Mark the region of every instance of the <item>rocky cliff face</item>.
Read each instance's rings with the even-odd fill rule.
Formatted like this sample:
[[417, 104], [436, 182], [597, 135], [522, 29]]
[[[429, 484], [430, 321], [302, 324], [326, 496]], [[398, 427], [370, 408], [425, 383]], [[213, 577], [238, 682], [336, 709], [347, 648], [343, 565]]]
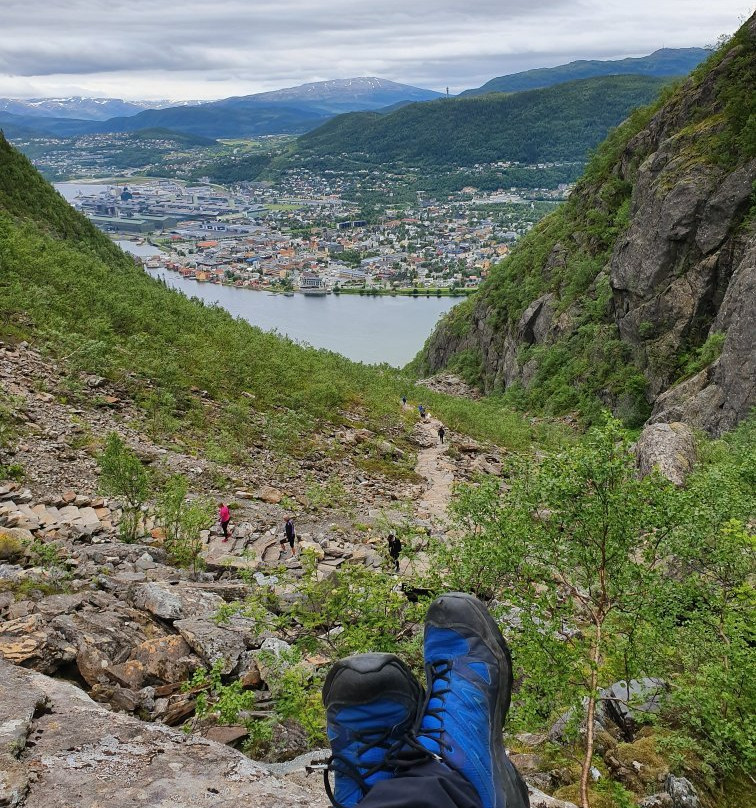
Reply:
[[[575, 390], [588, 390], [623, 416], [634, 387], [644, 400], [632, 407], [655, 422], [684, 421], [716, 435], [734, 427], [756, 403], [755, 383], [756, 283], [756, 138], [748, 121], [756, 76], [756, 16], [751, 18], [731, 41], [638, 127], [629, 122], [604, 146], [567, 206], [533, 232], [515, 255], [498, 268], [476, 299], [448, 316], [427, 344], [419, 362], [430, 372], [466, 360], [477, 364], [485, 391], [508, 389], [516, 383], [557, 410], [560, 402], [549, 390], [549, 377], [560, 371]], [[556, 359], [561, 351], [570, 354], [571, 366], [566, 372]], [[628, 383], [618, 384], [618, 375], [624, 372]], [[563, 395], [567, 409], [575, 401]], [[630, 365], [639, 376], [627, 375]]]

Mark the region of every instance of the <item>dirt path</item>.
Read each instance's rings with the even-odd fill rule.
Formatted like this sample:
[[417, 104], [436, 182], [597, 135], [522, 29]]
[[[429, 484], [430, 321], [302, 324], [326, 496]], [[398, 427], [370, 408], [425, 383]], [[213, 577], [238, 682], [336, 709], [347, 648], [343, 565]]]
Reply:
[[430, 417], [420, 426], [427, 433], [429, 446], [419, 451], [417, 457], [416, 472], [427, 481], [427, 488], [418, 502], [418, 515], [422, 518], [427, 518], [435, 525], [443, 524], [447, 521], [446, 510], [451, 497], [454, 480], [453, 464], [446, 454], [446, 444], [440, 444], [437, 431], [442, 422]]

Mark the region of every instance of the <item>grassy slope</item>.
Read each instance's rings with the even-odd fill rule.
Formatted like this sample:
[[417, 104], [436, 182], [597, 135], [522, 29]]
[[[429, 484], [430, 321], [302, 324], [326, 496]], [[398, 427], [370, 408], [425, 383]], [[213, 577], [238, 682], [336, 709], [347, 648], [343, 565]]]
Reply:
[[422, 401], [452, 428], [512, 446], [525, 446], [531, 438], [531, 429], [521, 417], [493, 402], [478, 403], [452, 399], [425, 390], [413, 391], [410, 381], [392, 369], [367, 367], [330, 352], [306, 349], [233, 318], [226, 311], [183, 296], [150, 277], [60, 197], [19, 153], [0, 138], [0, 336], [45, 341], [53, 354], [69, 356], [79, 367], [120, 380], [139, 399], [201, 432], [206, 427], [190, 387], [202, 388], [231, 413], [248, 413], [251, 393], [255, 411], [289, 415], [293, 442], [321, 421], [340, 422], [344, 409], [359, 413], [365, 422], [376, 428], [399, 421], [398, 401], [402, 394]]

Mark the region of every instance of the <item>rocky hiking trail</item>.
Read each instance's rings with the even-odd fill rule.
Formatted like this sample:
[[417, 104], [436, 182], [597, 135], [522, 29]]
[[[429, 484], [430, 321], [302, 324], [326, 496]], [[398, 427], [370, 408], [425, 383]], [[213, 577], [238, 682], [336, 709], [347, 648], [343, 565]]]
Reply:
[[[0, 346], [0, 413], [14, 434], [0, 454], [0, 464], [18, 463], [26, 472], [23, 482], [0, 480], [0, 806], [31, 808], [98, 808], [107, 803], [117, 806], [237, 806], [327, 806], [320, 776], [310, 766], [328, 753], [310, 748], [304, 728], [294, 719], [274, 720], [272, 750], [266, 762], [250, 760], [238, 750], [248, 734], [248, 726], [195, 717], [198, 689], [184, 685], [195, 670], [217, 666], [223, 676], [256, 693], [251, 718], [274, 717], [274, 688], [281, 671], [270, 660], [285, 660], [291, 638], [272, 629], [274, 614], [245, 617], [231, 606], [264, 587], [272, 592], [276, 609], [283, 610], [296, 594], [291, 582], [304, 573], [300, 558], [280, 553], [284, 515], [295, 512], [300, 548], [314, 552], [319, 580], [328, 580], [345, 562], [386, 570], [385, 542], [388, 528], [407, 529], [397, 589], [423, 569], [427, 535], [443, 539], [451, 529], [445, 513], [455, 483], [472, 480], [477, 473], [501, 474], [502, 450], [449, 431], [442, 446], [435, 417], [424, 420], [407, 411], [403, 433], [376, 434], [345, 413], [345, 424], [319, 435], [320, 444], [306, 457], [280, 471], [275, 453], [263, 443], [249, 447], [249, 463], [237, 468], [152, 437], [142, 414], [122, 388], [53, 363], [28, 345]], [[119, 540], [120, 504], [97, 493], [97, 453], [109, 431], [116, 431], [156, 475], [182, 472], [193, 491], [232, 503], [232, 536], [226, 543], [217, 524], [202, 534], [206, 569], [195, 575], [170, 563], [158, 528], [148, 515], [140, 541], [128, 545]], [[520, 752], [512, 756], [528, 780], [533, 808], [571, 806], [544, 793], [561, 785], [560, 772], [550, 768], [540, 750], [544, 737], [517, 736]], [[364, 451], [415, 472], [397, 477], [365, 472], [357, 462]], [[320, 492], [337, 479], [349, 507], [311, 500], [313, 485]], [[646, 805], [683, 807], [671, 797], [666, 772], [649, 771], [661, 796]], [[326, 657], [312, 654], [299, 663], [314, 673], [329, 663]], [[618, 758], [617, 769], [635, 778], [642, 764]], [[609, 715], [601, 726], [615, 735], [630, 733]], [[459, 382], [444, 378], [444, 392], [459, 392]], [[218, 611], [229, 608], [234, 615], [224, 623], [217, 619]], [[669, 429], [668, 441], [679, 441], [681, 436]], [[189, 720], [192, 733], [178, 731]]]
[[[222, 624], [215, 618], [219, 608], [245, 599], [262, 581], [284, 600], [292, 594], [268, 575], [283, 564], [294, 577], [302, 574], [301, 560], [280, 552], [284, 515], [295, 512], [299, 546], [316, 554], [318, 578], [327, 579], [347, 561], [385, 569], [386, 525], [401, 524], [421, 535], [445, 532], [445, 511], [454, 479], [469, 479], [493, 451], [463, 441], [458, 461], [452, 461], [438, 441], [436, 421], [408, 423], [407, 434], [376, 434], [360, 425], [339, 427], [320, 436], [321, 446], [294, 467], [278, 470], [276, 454], [262, 444], [251, 447], [246, 467], [233, 467], [152, 437], [143, 412], [134, 406], [127, 391], [101, 378], [70, 370], [23, 344], [0, 346], [0, 405], [4, 423], [12, 432], [0, 460], [24, 468], [23, 482], [0, 482], [0, 806], [93, 808], [102, 804], [176, 806], [211, 805], [327, 805], [319, 776], [305, 776], [315, 758], [298, 723], [287, 720], [275, 727], [277, 753], [270, 763], [251, 761], [236, 750], [247, 734], [244, 726], [221, 726], [214, 720], [196, 721], [191, 736], [175, 730], [194, 715], [197, 691], [183, 687], [193, 670], [214, 665], [256, 692], [255, 714], [262, 718], [273, 713], [269, 683], [277, 674], [266, 667], [266, 655], [278, 655], [289, 647], [285, 638], [240, 615]], [[114, 430], [156, 475], [184, 474], [193, 493], [232, 503], [232, 535], [226, 543], [217, 524], [203, 534], [206, 569], [196, 576], [171, 564], [162, 545], [161, 531], [148, 513], [139, 542], [125, 545], [119, 538], [120, 504], [97, 493], [97, 453]], [[354, 461], [365, 451], [382, 455], [387, 463], [416, 455], [415, 476], [397, 478], [365, 473]], [[308, 491], [337, 479], [349, 504], [347, 509], [309, 501]], [[411, 578], [418, 566], [402, 558], [402, 576]], [[314, 670], [328, 662], [317, 656], [304, 660]]]
[[[447, 508], [452, 496], [452, 489], [455, 479], [455, 465], [447, 453], [448, 443], [441, 444], [437, 431], [441, 425], [441, 421], [429, 416], [426, 421], [419, 424], [423, 440], [424, 447], [417, 452], [416, 473], [426, 480], [427, 486], [416, 507], [419, 517], [429, 519], [434, 526], [445, 525]], [[446, 440], [451, 439], [447, 431]]]

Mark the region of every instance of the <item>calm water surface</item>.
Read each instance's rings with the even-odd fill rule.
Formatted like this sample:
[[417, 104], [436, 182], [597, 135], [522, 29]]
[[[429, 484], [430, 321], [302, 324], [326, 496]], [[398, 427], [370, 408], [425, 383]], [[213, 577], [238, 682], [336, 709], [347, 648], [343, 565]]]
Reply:
[[353, 360], [370, 364], [387, 363], [399, 368], [410, 361], [420, 349], [441, 316], [461, 299], [455, 298], [361, 297], [357, 295], [331, 295], [315, 297], [295, 293], [292, 297], [264, 292], [201, 283], [183, 278], [176, 273], [160, 270], [147, 270], [152, 276], [164, 279], [169, 286], [209, 303], [217, 303], [232, 314], [268, 331], [275, 330], [298, 342], [338, 352]]

